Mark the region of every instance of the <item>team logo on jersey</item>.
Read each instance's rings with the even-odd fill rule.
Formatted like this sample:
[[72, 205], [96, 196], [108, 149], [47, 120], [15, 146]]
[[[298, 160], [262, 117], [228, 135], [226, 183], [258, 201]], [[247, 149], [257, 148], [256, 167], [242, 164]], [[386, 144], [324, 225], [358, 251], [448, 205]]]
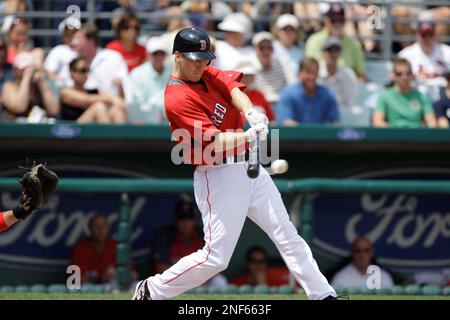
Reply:
[[210, 116], [210, 118], [213, 123], [216, 127], [219, 127], [222, 123], [226, 114], [227, 110], [225, 107], [218, 103], [216, 103], [213, 111], [213, 115]]
[[200, 49], [201, 51], [205, 51], [207, 49], [207, 45], [206, 40], [200, 40]]

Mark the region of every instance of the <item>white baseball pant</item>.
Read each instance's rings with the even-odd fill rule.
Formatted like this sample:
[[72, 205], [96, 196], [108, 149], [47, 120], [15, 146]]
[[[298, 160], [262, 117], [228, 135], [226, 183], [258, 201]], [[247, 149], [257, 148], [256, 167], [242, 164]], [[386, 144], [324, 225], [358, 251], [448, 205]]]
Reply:
[[231, 258], [247, 216], [267, 233], [278, 249], [287, 266], [304, 289], [309, 299], [321, 299], [329, 295], [337, 296], [335, 292], [318, 268], [308, 244], [299, 236], [295, 227], [290, 220], [279, 192], [267, 171], [261, 167], [259, 176], [255, 179], [251, 179], [246, 175], [247, 164], [241, 163], [212, 166], [198, 166], [194, 174], [194, 191], [197, 204], [201, 212], [204, 226], [205, 244], [203, 248], [181, 259], [166, 271], [149, 278], [148, 285], [152, 300], [165, 299], [177, 296], [190, 289], [199, 286], [218, 273], [226, 269]]

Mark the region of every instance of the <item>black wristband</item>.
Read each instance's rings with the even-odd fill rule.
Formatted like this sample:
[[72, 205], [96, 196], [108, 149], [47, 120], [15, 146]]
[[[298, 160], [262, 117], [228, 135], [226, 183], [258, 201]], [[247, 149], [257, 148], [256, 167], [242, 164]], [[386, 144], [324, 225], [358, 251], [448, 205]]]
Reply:
[[24, 208], [20, 206], [18, 206], [11, 211], [13, 211], [13, 215], [18, 219], [24, 220], [31, 214], [31, 210], [28, 211], [24, 210]]

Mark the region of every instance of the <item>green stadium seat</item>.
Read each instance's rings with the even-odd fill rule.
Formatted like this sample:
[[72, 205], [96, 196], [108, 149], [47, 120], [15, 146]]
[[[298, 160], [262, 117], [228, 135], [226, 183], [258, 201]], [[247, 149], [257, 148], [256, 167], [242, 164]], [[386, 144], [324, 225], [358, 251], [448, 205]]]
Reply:
[[228, 285], [223, 288], [223, 292], [226, 294], [238, 294], [239, 292], [238, 287], [235, 285], [231, 284], [229, 285]]
[[240, 294], [252, 294], [253, 292], [253, 288], [249, 285], [243, 285], [239, 287], [239, 290], [238, 288]]
[[0, 288], [0, 292], [3, 293], [10, 293], [15, 292], [15, 291], [14, 287], [10, 286], [3, 286]]
[[93, 290], [93, 285], [91, 284], [82, 284], [81, 287], [81, 292], [84, 293], [93, 293], [94, 289]]
[[406, 294], [413, 295], [420, 295], [422, 291], [421, 288], [421, 286], [416, 284], [414, 284], [406, 286], [405, 291]]
[[400, 285], [395, 285], [397, 286], [392, 287], [390, 291], [391, 294], [394, 295], [401, 295], [405, 294], [405, 287]]
[[47, 289], [48, 293], [67, 293], [68, 291], [68, 289], [66, 285], [64, 284], [51, 284], [53, 285], [49, 285]]
[[108, 292], [108, 287], [104, 285], [94, 285], [93, 288], [93, 293], [98, 294], [103, 294]]
[[283, 294], [293, 294], [295, 291], [295, 286], [291, 285], [283, 285], [278, 287], [278, 292], [276, 293]]
[[45, 285], [41, 284], [36, 284], [31, 286], [30, 291], [33, 293], [46, 293], [47, 291], [47, 289]]
[[26, 285], [18, 285], [17, 287], [16, 285], [15, 292], [25, 293], [30, 292], [30, 287]]
[[193, 293], [196, 294], [206, 294], [207, 292], [207, 288], [203, 286], [199, 286], [199, 287], [193, 289]]
[[347, 293], [347, 289], [342, 287], [336, 287], [334, 288], [336, 292], [339, 296], [341, 294], [345, 294]]
[[442, 290], [441, 291], [441, 287], [437, 285], [425, 285], [422, 289], [422, 294], [427, 295], [440, 295]]
[[269, 294], [269, 286], [268, 286], [264, 284], [260, 284], [260, 285], [255, 286], [253, 290], [254, 293], [257, 294]]
[[375, 290], [374, 289], [370, 289], [366, 287], [362, 287], [364, 288], [361, 288], [359, 293], [365, 295], [372, 295], [376, 294]]
[[347, 287], [347, 292], [345, 293], [350, 294], [360, 294], [361, 292], [361, 288], [355, 287], [349, 287], [348, 289]]
[[224, 293], [224, 292], [223, 288], [215, 286], [216, 287], [211, 287], [207, 288], [207, 293], [210, 294], [220, 294]]
[[450, 295], [450, 286], [446, 286], [448, 287], [443, 288], [442, 293], [444, 295]]

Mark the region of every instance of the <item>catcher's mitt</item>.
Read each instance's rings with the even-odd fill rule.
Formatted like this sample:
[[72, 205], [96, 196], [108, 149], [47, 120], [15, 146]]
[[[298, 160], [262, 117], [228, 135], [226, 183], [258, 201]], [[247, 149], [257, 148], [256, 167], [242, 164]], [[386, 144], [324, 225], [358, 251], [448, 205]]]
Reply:
[[22, 186], [22, 190], [21, 194], [19, 207], [13, 210], [15, 216], [19, 219], [25, 220], [33, 210], [41, 208], [44, 203], [55, 189], [57, 186], [59, 180], [57, 175], [42, 164], [35, 165], [25, 173], [23, 175], [19, 181]]

